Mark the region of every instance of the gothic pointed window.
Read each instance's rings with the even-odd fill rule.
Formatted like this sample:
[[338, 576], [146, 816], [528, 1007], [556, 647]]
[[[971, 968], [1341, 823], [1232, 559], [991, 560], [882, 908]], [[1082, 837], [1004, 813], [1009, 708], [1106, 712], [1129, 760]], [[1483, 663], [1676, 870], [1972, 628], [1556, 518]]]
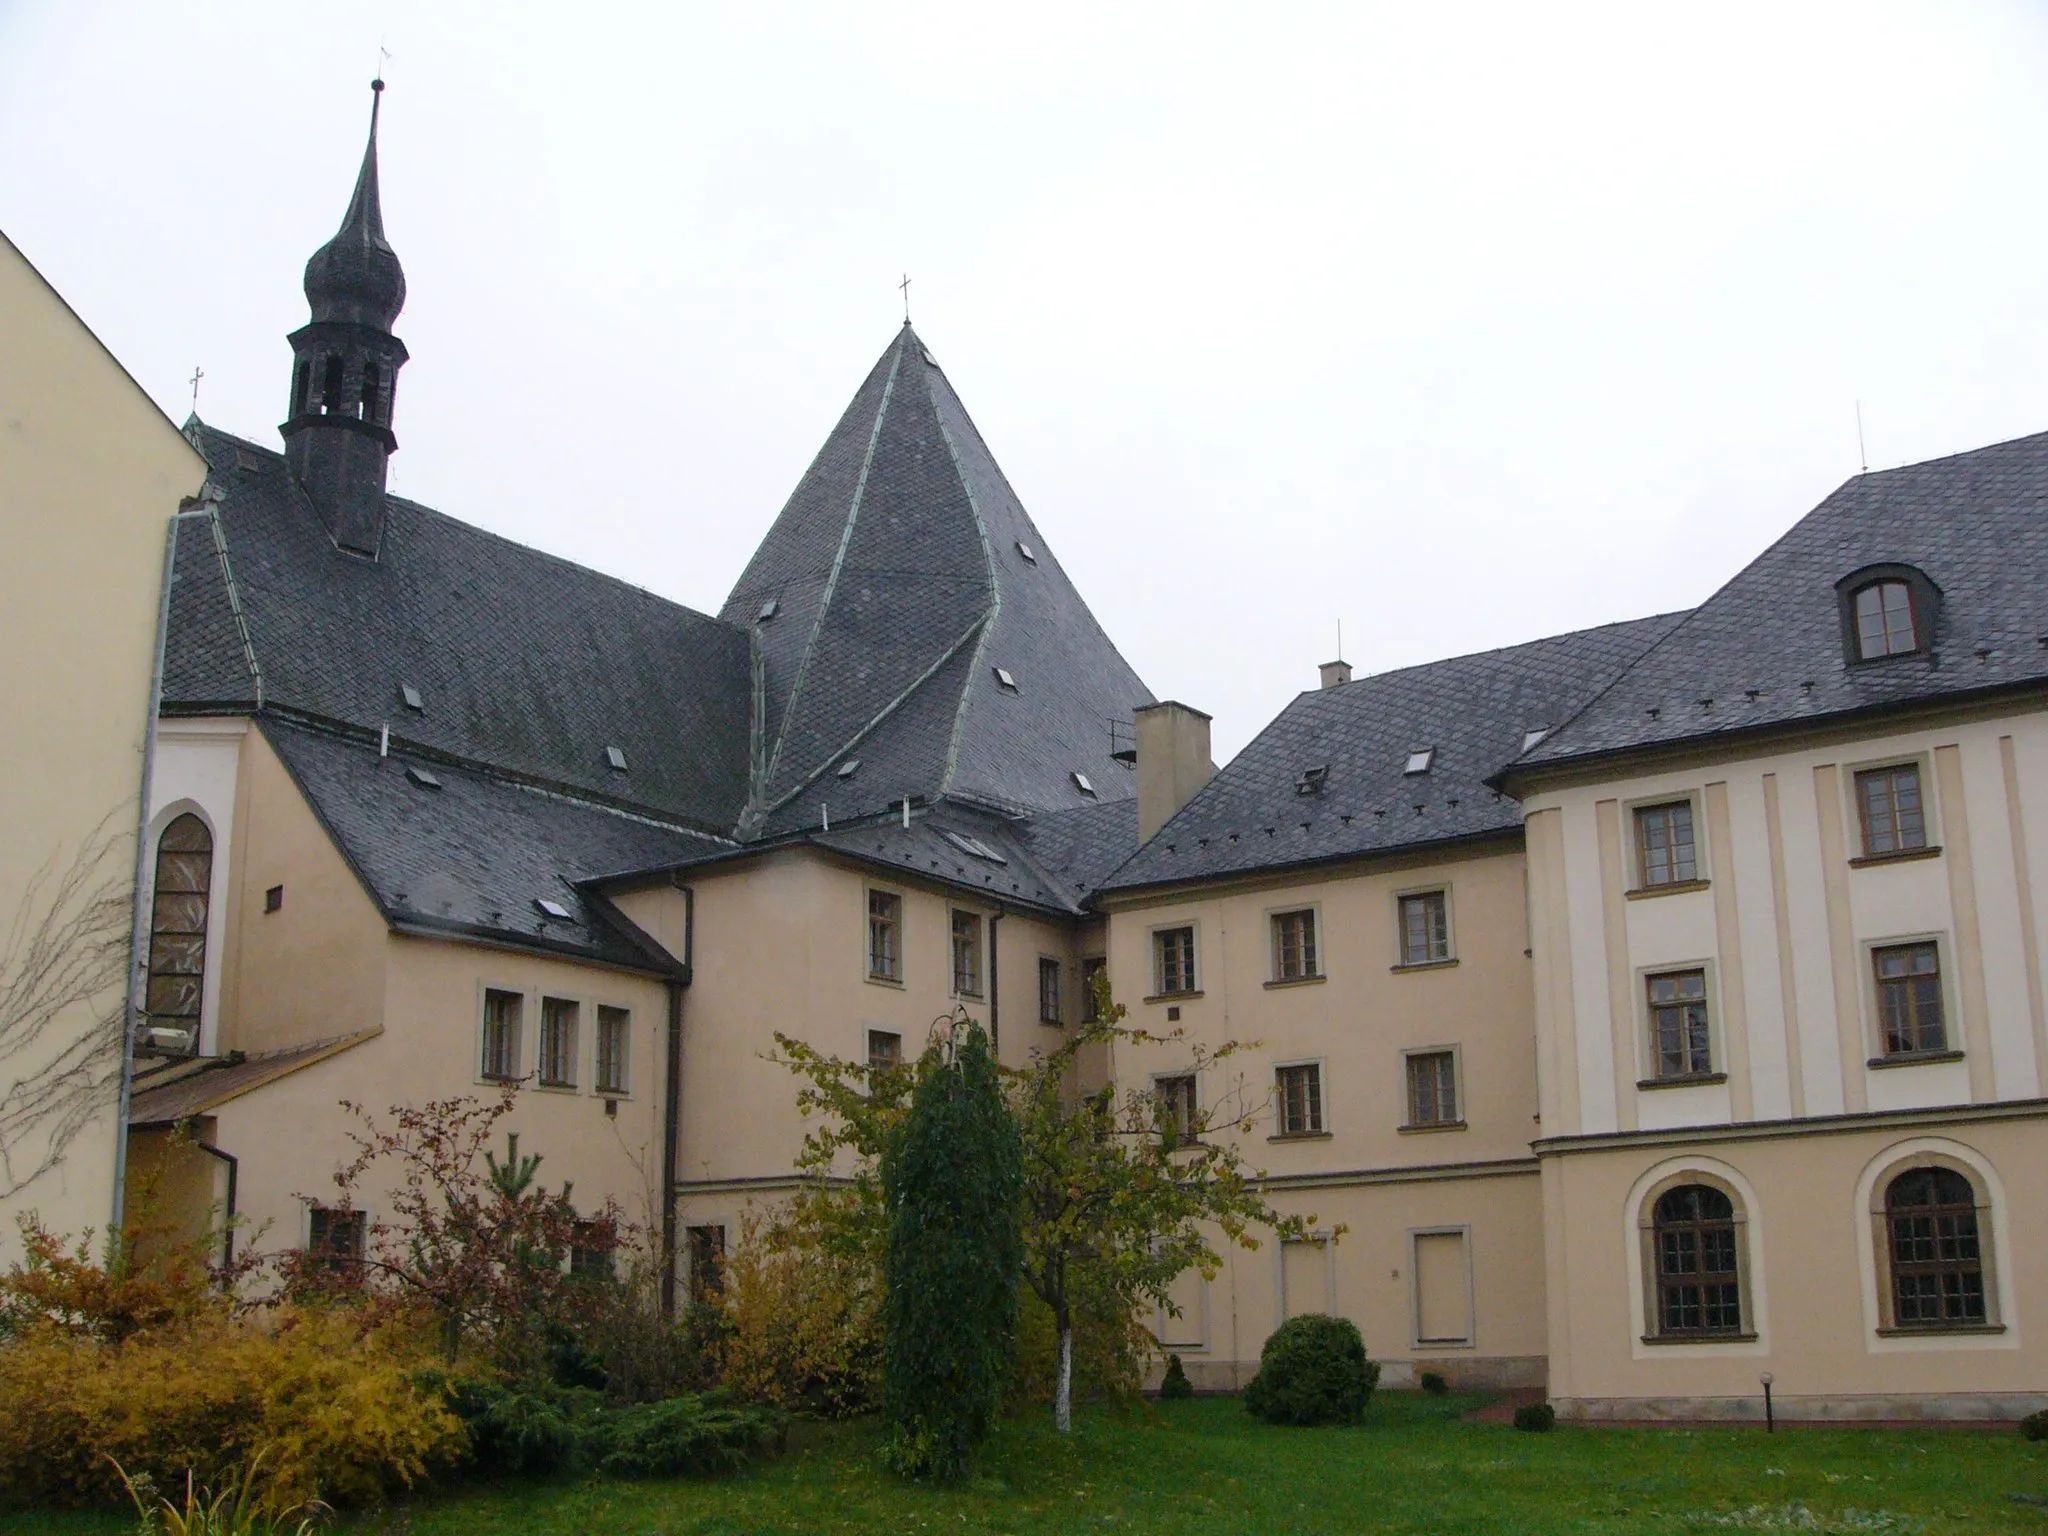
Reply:
[[175, 818], [161, 834], [155, 863], [148, 976], [145, 1006], [151, 1028], [190, 1031], [190, 1048], [196, 1048], [199, 1039], [213, 848], [210, 831], [197, 815], [186, 813]]

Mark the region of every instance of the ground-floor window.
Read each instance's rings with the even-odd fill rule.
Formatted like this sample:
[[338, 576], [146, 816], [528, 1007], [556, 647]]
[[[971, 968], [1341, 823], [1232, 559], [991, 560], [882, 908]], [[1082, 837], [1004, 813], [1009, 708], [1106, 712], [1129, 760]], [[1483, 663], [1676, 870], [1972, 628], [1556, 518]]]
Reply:
[[1734, 1202], [1725, 1191], [1704, 1183], [1682, 1183], [1657, 1197], [1652, 1215], [1650, 1253], [1654, 1266], [1654, 1328], [1657, 1338], [1678, 1339], [1741, 1335], [1744, 1331], [1739, 1228]]
[[1890, 1322], [1894, 1328], [1935, 1330], [1986, 1325], [1990, 1319], [1983, 1261], [1983, 1242], [1977, 1193], [1970, 1180], [1950, 1167], [1922, 1166], [1898, 1174], [1885, 1186], [1883, 1224], [1889, 1273]]
[[724, 1296], [726, 1233], [724, 1225], [691, 1225], [687, 1230], [689, 1269], [688, 1279], [691, 1301], [700, 1304], [714, 1303]]

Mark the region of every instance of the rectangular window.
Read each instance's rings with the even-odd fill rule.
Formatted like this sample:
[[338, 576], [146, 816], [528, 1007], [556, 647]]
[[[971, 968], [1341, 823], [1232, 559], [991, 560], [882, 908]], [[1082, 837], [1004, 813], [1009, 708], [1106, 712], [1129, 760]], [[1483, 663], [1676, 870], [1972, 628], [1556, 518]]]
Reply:
[[1456, 1124], [1459, 1120], [1454, 1053], [1450, 1051], [1412, 1053], [1407, 1057], [1409, 1124], [1416, 1127]]
[[1280, 1135], [1302, 1135], [1319, 1134], [1323, 1128], [1323, 1108], [1319, 1064], [1304, 1064], [1277, 1068], [1276, 1074]]
[[496, 1081], [517, 1080], [521, 1074], [521, 1019], [524, 999], [520, 993], [488, 988], [485, 994], [481, 1065], [481, 1076]]
[[573, 1225], [569, 1253], [569, 1265], [572, 1278], [608, 1279], [612, 1276], [614, 1254], [617, 1244], [617, 1231], [609, 1221], [579, 1220]]
[[690, 1297], [694, 1304], [714, 1304], [723, 1298], [725, 1287], [725, 1228], [721, 1225], [696, 1225], [687, 1228]]
[[574, 1087], [576, 1082], [579, 1006], [576, 1001], [553, 997], [542, 997], [541, 1027], [538, 1072], [540, 1084], [552, 1087]]
[[1082, 987], [1082, 1021], [1089, 1023], [1099, 1022], [1101, 1012], [1097, 995], [1098, 979], [1106, 973], [1106, 957], [1089, 957], [1082, 961], [1081, 975]]
[[1874, 949], [1872, 953], [1886, 1056], [1946, 1051], [1947, 1044], [1937, 947], [1932, 941]]
[[316, 1269], [344, 1276], [351, 1273], [361, 1264], [366, 1248], [367, 1216], [363, 1211], [314, 1206], [309, 1210], [309, 1235], [307, 1250]]
[[597, 1011], [597, 1033], [596, 1088], [602, 1094], [624, 1094], [629, 1091], [631, 1011], [621, 1007], [600, 1005]]
[[1712, 1072], [1704, 970], [1689, 970], [1646, 977], [1657, 1078], [1667, 1079], [1706, 1075]]
[[981, 993], [981, 919], [976, 913], [954, 910], [951, 917], [951, 939], [953, 990], [957, 996], [979, 997]]
[[901, 1033], [870, 1029], [867, 1034], [867, 1062], [871, 1072], [887, 1071], [900, 1067], [903, 1063], [903, 1046]]
[[1044, 1024], [1059, 1025], [1063, 1023], [1062, 997], [1062, 968], [1058, 959], [1041, 957], [1038, 963], [1039, 1020]]
[[1275, 914], [1272, 919], [1274, 980], [1289, 981], [1312, 978], [1320, 975], [1316, 930], [1316, 915], [1313, 908]]
[[1399, 902], [1401, 957], [1402, 965], [1420, 965], [1445, 961], [1450, 959], [1447, 896], [1443, 890], [1401, 897]]
[[1154, 1079], [1154, 1090], [1157, 1097], [1162, 1131], [1174, 1145], [1190, 1143], [1197, 1139], [1199, 1128], [1197, 1101], [1197, 1078], [1193, 1073]]
[[1914, 763], [1861, 772], [1855, 775], [1856, 795], [1865, 857], [1878, 857], [1927, 847], [1926, 827], [1918, 768]]
[[1161, 995], [1173, 995], [1190, 993], [1196, 990], [1195, 945], [1194, 929], [1190, 926], [1161, 930], [1154, 934], [1156, 992]]
[[1637, 808], [1634, 814], [1641, 888], [1649, 888], [1694, 882], [1697, 877], [1692, 805], [1689, 799], [1660, 805]]
[[868, 893], [868, 974], [872, 979], [900, 982], [902, 978], [901, 957], [901, 897], [894, 894], [873, 890]]

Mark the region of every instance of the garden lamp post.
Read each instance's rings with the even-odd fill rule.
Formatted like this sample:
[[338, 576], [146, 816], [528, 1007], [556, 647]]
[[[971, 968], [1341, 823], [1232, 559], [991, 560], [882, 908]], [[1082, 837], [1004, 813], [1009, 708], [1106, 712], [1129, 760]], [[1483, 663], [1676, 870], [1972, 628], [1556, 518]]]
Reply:
[[1772, 1389], [1774, 1378], [1773, 1373], [1766, 1371], [1761, 1374], [1759, 1379], [1763, 1389], [1766, 1414], [1767, 1433], [1774, 1432], [1774, 1412], [1772, 1394]]

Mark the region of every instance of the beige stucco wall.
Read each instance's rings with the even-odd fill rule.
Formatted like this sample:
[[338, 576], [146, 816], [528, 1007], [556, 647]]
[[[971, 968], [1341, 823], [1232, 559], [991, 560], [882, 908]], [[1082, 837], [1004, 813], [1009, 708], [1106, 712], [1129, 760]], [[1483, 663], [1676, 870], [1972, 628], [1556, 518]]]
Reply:
[[[1127, 1090], [1188, 1067], [1195, 1047], [1239, 1042], [1240, 1051], [1201, 1076], [1200, 1100], [1215, 1120], [1246, 1111], [1254, 1121], [1240, 1143], [1248, 1165], [1267, 1172], [1276, 1209], [1315, 1217], [1318, 1229], [1350, 1228], [1329, 1252], [1324, 1300], [1359, 1324], [1374, 1355], [1393, 1363], [1392, 1382], [1429, 1368], [1479, 1384], [1541, 1384], [1545, 1320], [1541, 1204], [1530, 1142], [1537, 1131], [1532, 1000], [1521, 848], [1511, 836], [1460, 858], [1362, 863], [1293, 877], [1215, 886], [1116, 905], [1108, 921], [1111, 983], [1135, 1025], [1156, 1034], [1185, 1031], [1182, 1041], [1116, 1048], [1115, 1076]], [[1198, 1348], [1182, 1348], [1186, 1323], [1161, 1324], [1200, 1386], [1229, 1386], [1255, 1366], [1261, 1344], [1281, 1317], [1281, 1253], [1269, 1241], [1257, 1255], [1231, 1254], [1225, 1272], [1207, 1287], [1208, 1335]], [[1463, 1231], [1472, 1274], [1473, 1342], [1455, 1348], [1419, 1349], [1414, 1336], [1410, 1237], [1415, 1230]], [[1436, 1047], [1457, 1052], [1463, 1129], [1407, 1131], [1405, 1050]], [[1399, 968], [1398, 896], [1437, 888], [1448, 892], [1454, 965]], [[1270, 1096], [1277, 1063], [1321, 1063], [1326, 1137], [1275, 1141]], [[1314, 907], [1323, 981], [1273, 986], [1272, 913]], [[1152, 935], [1158, 928], [1196, 927], [1198, 997], [1153, 998]]]
[[[2048, 877], [2048, 713], [2026, 712], [1865, 736], [1540, 793], [1529, 799], [1532, 885], [1539, 899], [1538, 1016], [1544, 1054], [1557, 1060], [1556, 1108], [1545, 1122], [1548, 1134], [1633, 1130], [2032, 1098], [2048, 1093], [2048, 1020], [2041, 955], [2048, 936], [2037, 894]], [[1873, 944], [1928, 936], [1940, 943], [1949, 1033], [1963, 1060], [1871, 1068], [1879, 1049], [1868, 950]], [[1708, 969], [1715, 1064], [1730, 1080], [1700, 1087], [1637, 1089], [1650, 1074], [1642, 973], [1693, 964]], [[1860, 766], [1919, 762], [1934, 857], [1860, 867], [1853, 775]], [[1681, 797], [1693, 799], [1702, 888], [1631, 900], [1631, 806]]]
[[[2048, 1403], [2048, 1311], [2048, 1214], [2031, 1191], [2048, 1123], [2035, 1111], [2024, 1118], [1901, 1123], [1688, 1143], [1672, 1138], [1545, 1158], [1545, 1219], [1570, 1284], [1552, 1293], [1551, 1392], [1567, 1412], [1762, 1415], [1760, 1372], [1771, 1371], [1779, 1410], [1796, 1415], [1896, 1417], [1948, 1412], [1967, 1417], [2015, 1414]], [[2000, 1334], [1881, 1337], [1871, 1199], [1888, 1174], [1923, 1152], [1970, 1169], [1991, 1201], [1992, 1272]], [[1744, 1224], [1752, 1342], [1647, 1344], [1639, 1224], [1644, 1196], [1668, 1177], [1696, 1173], [1732, 1191]]]
[[[9, 556], [0, 566], [0, 715], [35, 728], [13, 731], [0, 754], [0, 797], [9, 825], [0, 843], [0, 932], [26, 917], [32, 932], [48, 914], [53, 882], [76, 870], [81, 892], [126, 901], [132, 885], [167, 522], [203, 483], [204, 463], [14, 246], [0, 239], [0, 522], [9, 532]], [[15, 1216], [30, 1208], [64, 1232], [105, 1225], [114, 1205], [119, 1026], [126, 956], [124, 918], [119, 958], [88, 997], [60, 1009], [46, 1036], [8, 1059], [9, 1085], [46, 1068], [66, 1042], [97, 1032], [106, 1044], [76, 1088], [94, 1109], [56, 1166], [37, 1174], [51, 1145], [51, 1121], [0, 1127], [0, 1263], [17, 1253]]]

